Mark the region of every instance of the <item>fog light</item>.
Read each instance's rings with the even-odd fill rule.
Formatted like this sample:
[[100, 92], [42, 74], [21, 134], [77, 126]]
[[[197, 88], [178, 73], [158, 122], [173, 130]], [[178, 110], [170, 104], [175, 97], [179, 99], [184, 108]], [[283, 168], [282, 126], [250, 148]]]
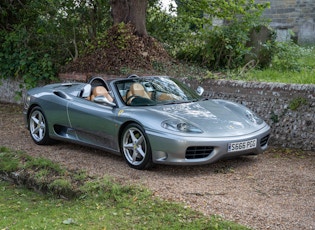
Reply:
[[156, 155], [155, 160], [158, 161], [166, 161], [167, 157], [168, 159], [168, 154], [167, 153], [162, 151], [159, 151], [155, 153], [155, 157]]

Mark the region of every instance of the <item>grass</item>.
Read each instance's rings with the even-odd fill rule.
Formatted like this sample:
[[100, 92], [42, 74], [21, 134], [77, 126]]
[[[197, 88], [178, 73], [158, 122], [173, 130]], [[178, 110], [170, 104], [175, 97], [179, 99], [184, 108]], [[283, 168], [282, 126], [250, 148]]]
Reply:
[[200, 215], [173, 205], [148, 199], [143, 191], [135, 196], [128, 196], [128, 194], [124, 194], [120, 196], [120, 201], [115, 201], [107, 199], [103, 199], [101, 195], [94, 198], [77, 199], [68, 201], [49, 196], [44, 196], [33, 192], [24, 188], [17, 187], [4, 182], [0, 182], [0, 215], [1, 221], [0, 228], [3, 229], [96, 229], [147, 229], [152, 227], [152, 229], [165, 229], [169, 228], [174, 229], [184, 228], [189, 229], [199, 229], [207, 225], [208, 220]]
[[[190, 65], [178, 64], [169, 66], [165, 66], [163, 73], [173, 76], [179, 76], [191, 78], [210, 79], [244, 80], [245, 81], [271, 82], [297, 84], [315, 84], [315, 47], [311, 47], [307, 48], [294, 46], [290, 51], [290, 45], [287, 45], [287, 52], [283, 52], [283, 60], [278, 58], [275, 64], [265, 69], [259, 69], [255, 67], [248, 66], [232, 70], [225, 70], [217, 72], [209, 71], [201, 67]], [[296, 60], [294, 56], [297, 49], [299, 54], [296, 55]]]
[[[248, 69], [242, 68], [235, 70], [230, 71], [226, 74], [228, 79], [239, 80], [251, 81], [268, 82], [285, 83], [296, 84], [315, 84], [315, 51], [314, 47], [307, 48], [303, 47], [299, 47], [295, 46], [293, 50], [289, 50], [290, 46], [288, 44], [288, 53], [284, 53], [282, 59], [278, 58], [274, 61], [274, 65], [271, 64], [270, 67], [263, 69], [251, 68], [250, 66]], [[296, 58], [294, 58], [294, 50], [297, 51]]]
[[282, 83], [309, 84], [315, 84], [315, 47], [300, 47], [287, 44], [286, 46], [286, 50], [279, 54], [280, 57], [275, 58], [270, 67], [265, 69], [261, 70], [255, 68], [250, 70], [239, 76], [244, 80], [253, 81], [275, 82]]
[[244, 80], [252, 81], [269, 82], [299, 84], [315, 84], [315, 70], [303, 70], [299, 72], [285, 71], [280, 71], [271, 69], [268, 69], [264, 70], [254, 70], [250, 71]]
[[[0, 229], [247, 229], [247, 228], [232, 222], [226, 221], [217, 216], [212, 216], [208, 217], [185, 206], [183, 204], [165, 201], [155, 198], [147, 189], [135, 186], [118, 184], [109, 178], [89, 178], [86, 173], [80, 172], [69, 172], [53, 163], [46, 160], [30, 157], [20, 152], [15, 152], [1, 146], [0, 154], [8, 163], [13, 162], [12, 167], [4, 168], [4, 164], [0, 164], [0, 175], [7, 177], [12, 173], [24, 171], [36, 174], [34, 170], [34, 164], [40, 173], [41, 179], [38, 181], [43, 188], [44, 182], [52, 186], [58, 185], [60, 190], [54, 189], [50, 191], [44, 190], [44, 194], [36, 193], [32, 190], [26, 189], [27, 183], [23, 186], [20, 186], [0, 180]], [[72, 196], [68, 199], [62, 199], [58, 198], [69, 193], [59, 193], [64, 188], [74, 187], [71, 183], [78, 179], [85, 182], [75, 186], [77, 194], [76, 196]], [[52, 174], [57, 179], [51, 180], [41, 178], [46, 176], [51, 177]], [[32, 179], [32, 187], [34, 182]]]
[[[271, 67], [264, 70], [255, 70], [249, 71], [247, 78], [249, 80], [254, 80], [272, 82], [292, 83], [301, 84], [315, 84], [315, 49], [311, 47], [312, 48], [305, 48], [301, 47], [300, 50], [301, 55], [290, 68], [284, 68], [281, 70]], [[289, 67], [291, 66], [286, 66]]]

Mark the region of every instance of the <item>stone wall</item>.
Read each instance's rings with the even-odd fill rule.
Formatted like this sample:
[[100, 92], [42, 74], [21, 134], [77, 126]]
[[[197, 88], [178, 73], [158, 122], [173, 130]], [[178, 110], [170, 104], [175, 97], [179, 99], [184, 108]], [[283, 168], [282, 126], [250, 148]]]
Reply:
[[[283, 83], [266, 83], [219, 80], [205, 80], [200, 82], [184, 79], [184, 82], [194, 88], [201, 84], [205, 90], [205, 96], [212, 98], [217, 98], [226, 99], [240, 103], [246, 106], [254, 111], [258, 114], [271, 126], [272, 130], [270, 145], [288, 148], [295, 148], [315, 151], [315, 85], [281, 84]], [[22, 97], [16, 97], [17, 92], [21, 92], [18, 82], [10, 80], [0, 80], [0, 102], [18, 103], [22, 103]], [[85, 81], [88, 77], [84, 75], [74, 77], [79, 81]], [[62, 81], [68, 81], [68, 77], [73, 80], [70, 75], [63, 77]]]
[[22, 82], [18, 80], [6, 79], [1, 79], [0, 77], [0, 102], [9, 103], [13, 103], [22, 104], [23, 102], [23, 94], [24, 94], [26, 90], [21, 86], [24, 84], [21, 84]]
[[265, 10], [263, 17], [267, 18], [272, 20], [270, 25], [277, 31], [277, 36], [279, 40], [287, 40], [290, 36], [288, 30], [292, 30], [295, 34], [299, 44], [315, 44], [315, 0], [256, 0], [256, 3], [261, 3], [270, 2], [270, 8]]

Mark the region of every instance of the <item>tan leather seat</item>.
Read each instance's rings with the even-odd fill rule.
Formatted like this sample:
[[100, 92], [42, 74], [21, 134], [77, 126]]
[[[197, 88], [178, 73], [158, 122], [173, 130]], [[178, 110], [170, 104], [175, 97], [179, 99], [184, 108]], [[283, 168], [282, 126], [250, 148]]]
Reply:
[[174, 97], [170, 94], [165, 93], [161, 93], [158, 97], [157, 100], [160, 101], [174, 100]]
[[181, 100], [183, 99], [179, 96], [173, 95], [175, 94], [167, 93], [162, 93], [158, 95], [157, 100], [160, 101], [175, 100]]
[[113, 99], [105, 88], [106, 87], [101, 86], [97, 86], [93, 89], [91, 97], [91, 101], [93, 101], [96, 96], [104, 96], [111, 102], [113, 102]]
[[145, 98], [150, 99], [150, 98], [149, 94], [145, 91], [144, 86], [139, 83], [133, 83], [130, 87], [130, 88], [127, 94], [126, 101], [127, 104], [130, 104], [133, 98], [136, 97], [136, 96]]

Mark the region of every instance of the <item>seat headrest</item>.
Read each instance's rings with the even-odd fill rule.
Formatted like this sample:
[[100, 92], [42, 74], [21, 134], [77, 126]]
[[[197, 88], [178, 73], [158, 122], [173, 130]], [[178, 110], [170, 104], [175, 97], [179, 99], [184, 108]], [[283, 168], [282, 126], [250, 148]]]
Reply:
[[106, 87], [101, 86], [98, 86], [94, 87], [92, 94], [91, 100], [94, 100], [95, 97], [100, 96], [104, 96], [111, 102], [113, 102], [113, 99], [105, 88]]
[[143, 86], [144, 85], [142, 85], [139, 83], [135, 83], [131, 85], [130, 90], [132, 94], [132, 95], [136, 95], [144, 97], [148, 97], [149, 99], [149, 97]]
[[100, 86], [96, 86], [93, 90], [93, 95], [98, 96], [108, 94], [108, 91], [104, 88], [106, 87]]

